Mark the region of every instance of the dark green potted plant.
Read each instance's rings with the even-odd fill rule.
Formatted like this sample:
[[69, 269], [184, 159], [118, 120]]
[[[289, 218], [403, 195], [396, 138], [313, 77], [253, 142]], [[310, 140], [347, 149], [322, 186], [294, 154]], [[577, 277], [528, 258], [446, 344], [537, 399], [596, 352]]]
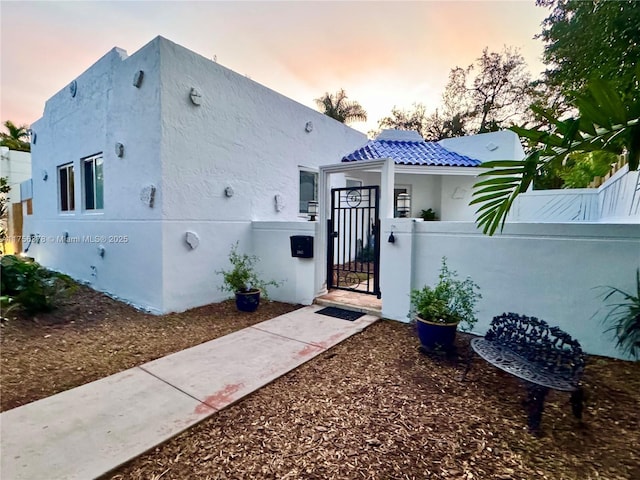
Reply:
[[459, 280], [455, 271], [449, 269], [446, 263], [446, 257], [443, 257], [438, 282], [434, 287], [426, 286], [419, 290], [412, 290], [411, 295], [411, 315], [416, 325], [417, 332], [423, 347], [428, 350], [440, 349], [451, 350], [454, 341], [457, 328], [460, 323], [463, 331], [470, 331], [477, 321], [475, 307], [477, 300], [481, 298], [479, 291], [479, 286], [468, 277], [464, 280]]
[[423, 209], [421, 212], [421, 218], [425, 221], [433, 221], [437, 220], [437, 215], [435, 211], [430, 208], [426, 210]]
[[617, 347], [623, 351], [636, 359], [640, 358], [640, 267], [636, 272], [636, 294], [634, 295], [611, 286], [602, 287], [608, 290], [604, 297], [605, 302], [614, 296], [623, 297], [616, 303], [608, 303], [609, 310], [603, 320], [604, 323], [611, 325], [606, 331], [613, 331], [617, 340]]
[[238, 253], [238, 241], [232, 247], [228, 257], [232, 268], [228, 270], [220, 270], [215, 272], [223, 277], [223, 283], [220, 287], [220, 290], [234, 293], [238, 310], [248, 312], [253, 312], [258, 308], [261, 295], [268, 300], [267, 286], [279, 286], [279, 283], [273, 280], [265, 281], [260, 278], [256, 272], [255, 267], [259, 260], [258, 256]]

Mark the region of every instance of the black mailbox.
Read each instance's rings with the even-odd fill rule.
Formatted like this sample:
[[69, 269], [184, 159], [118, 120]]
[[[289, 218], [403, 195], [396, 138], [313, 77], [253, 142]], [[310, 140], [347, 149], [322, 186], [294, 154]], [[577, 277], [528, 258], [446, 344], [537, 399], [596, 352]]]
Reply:
[[314, 236], [290, 236], [291, 249], [291, 253], [292, 257], [305, 258], [313, 258], [313, 244]]

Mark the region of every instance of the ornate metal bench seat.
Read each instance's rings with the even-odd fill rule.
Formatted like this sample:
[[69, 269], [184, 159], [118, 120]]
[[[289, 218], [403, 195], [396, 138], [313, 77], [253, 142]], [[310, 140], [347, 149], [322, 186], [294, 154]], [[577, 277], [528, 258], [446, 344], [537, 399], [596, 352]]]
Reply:
[[472, 348], [482, 358], [493, 365], [523, 380], [527, 386], [528, 396], [527, 403], [529, 429], [534, 432], [538, 431], [546, 395], [549, 389], [572, 392], [571, 401], [574, 415], [581, 419], [583, 394], [579, 383], [584, 369], [585, 359], [579, 343], [557, 327], [550, 327], [542, 320], [513, 313], [507, 313], [493, 319], [489, 330], [484, 338], [476, 338], [471, 341]]

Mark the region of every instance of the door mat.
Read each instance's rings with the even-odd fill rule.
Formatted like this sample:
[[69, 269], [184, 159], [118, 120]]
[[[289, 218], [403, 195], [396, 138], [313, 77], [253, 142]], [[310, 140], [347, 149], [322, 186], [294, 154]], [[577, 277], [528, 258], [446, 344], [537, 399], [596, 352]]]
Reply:
[[333, 317], [349, 321], [353, 321], [365, 315], [365, 313], [352, 311], [339, 308], [335, 307], [327, 307], [315, 312], [315, 313]]

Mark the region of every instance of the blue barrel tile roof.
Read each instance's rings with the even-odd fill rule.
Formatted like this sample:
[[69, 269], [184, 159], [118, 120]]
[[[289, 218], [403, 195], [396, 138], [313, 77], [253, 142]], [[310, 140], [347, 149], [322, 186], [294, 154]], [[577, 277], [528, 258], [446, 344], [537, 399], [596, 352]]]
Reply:
[[404, 141], [386, 140], [370, 140], [366, 145], [342, 158], [342, 162], [346, 162], [389, 158], [393, 159], [396, 164], [411, 165], [447, 166], [476, 167], [480, 165], [481, 161], [454, 152], [447, 149], [435, 142]]

